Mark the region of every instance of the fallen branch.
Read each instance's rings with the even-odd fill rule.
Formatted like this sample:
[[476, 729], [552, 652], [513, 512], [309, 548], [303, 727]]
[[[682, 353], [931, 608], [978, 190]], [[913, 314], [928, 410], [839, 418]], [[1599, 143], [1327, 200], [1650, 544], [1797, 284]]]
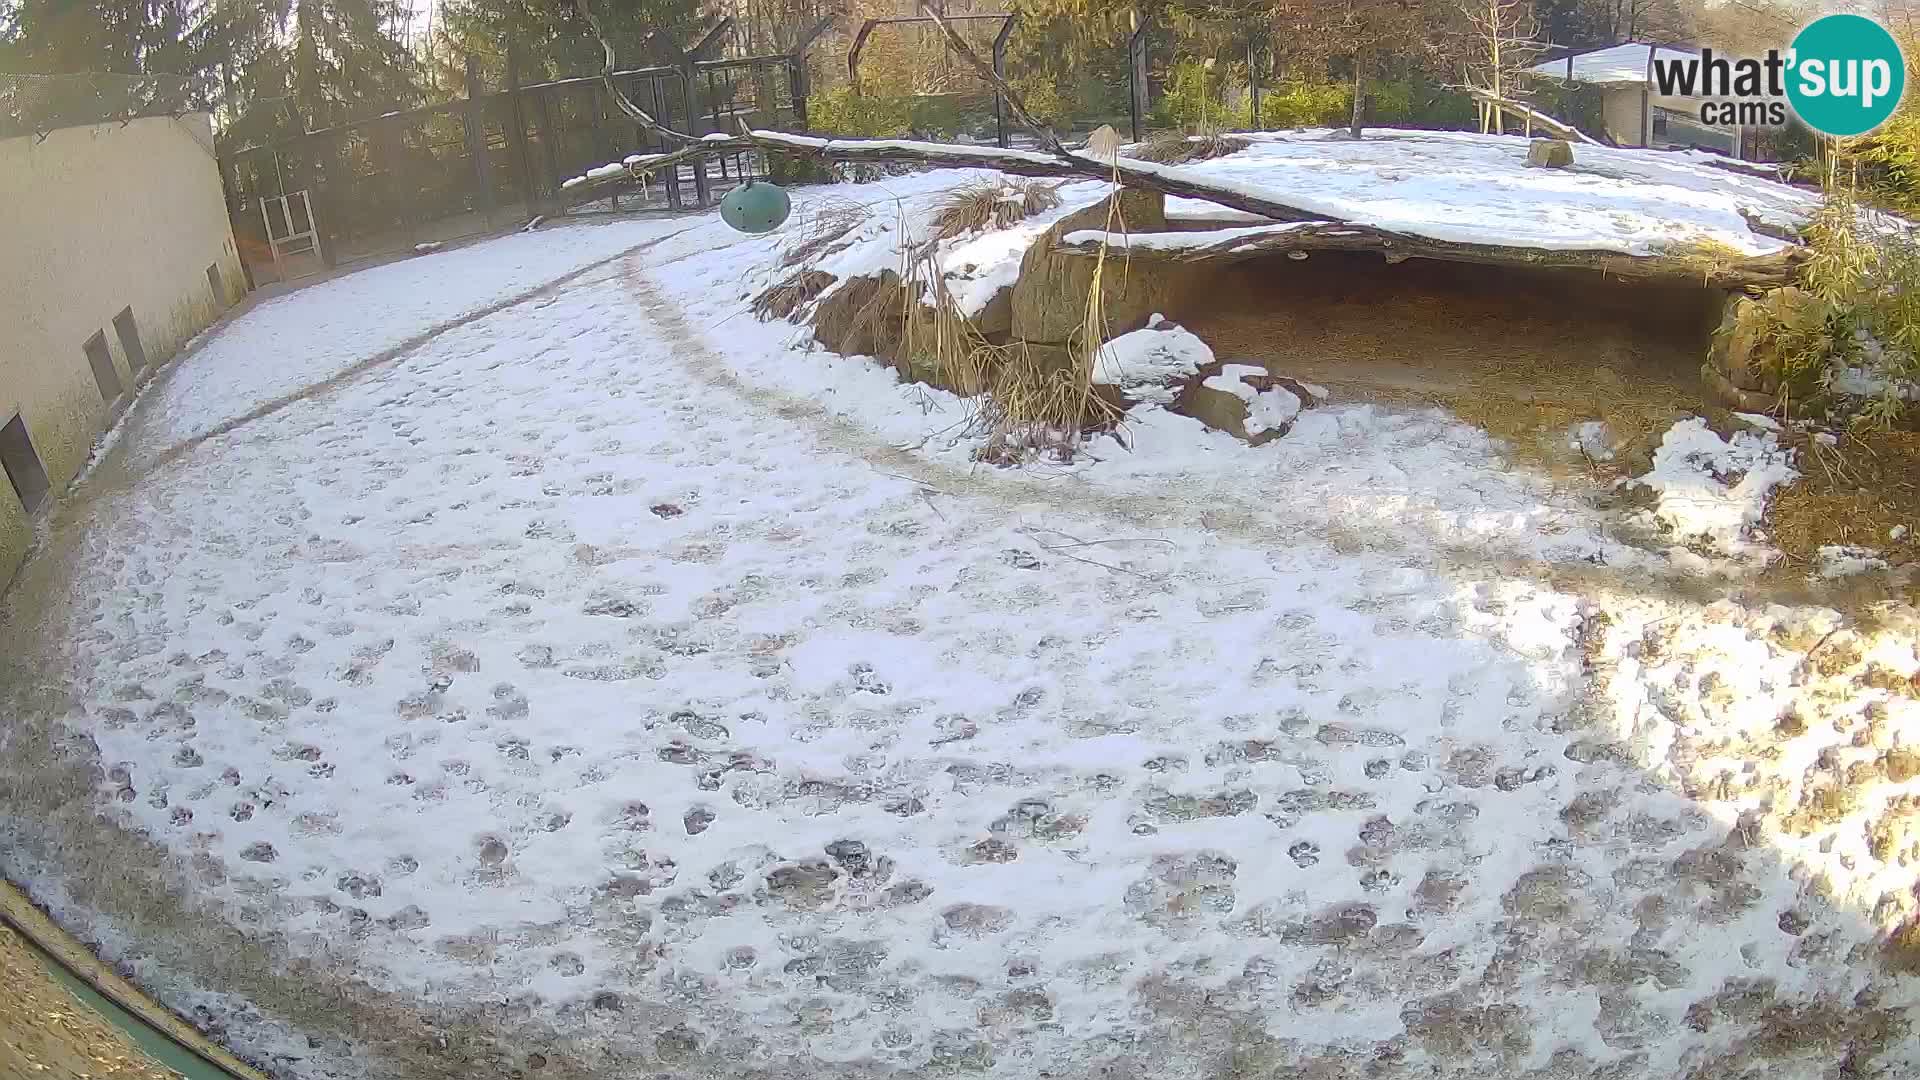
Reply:
[[605, 193], [591, 190], [597, 186], [636, 179], [703, 156], [756, 150], [840, 164], [910, 162], [929, 167], [965, 167], [994, 169], [1008, 174], [1038, 177], [1113, 180], [1117, 174], [1122, 185], [1179, 197], [1196, 198], [1278, 221], [1333, 220], [1331, 215], [1284, 202], [1259, 189], [1220, 184], [1177, 167], [1123, 158], [1107, 163], [1068, 151], [1060, 155], [1027, 150], [886, 139], [831, 139], [752, 129], [735, 136], [711, 136], [671, 153], [649, 157], [628, 167], [628, 174], [568, 181], [569, 202], [578, 203], [604, 197]]
[[1527, 119], [1534, 128], [1544, 130], [1550, 135], [1571, 142], [1592, 145], [1605, 145], [1577, 128], [1519, 102], [1500, 96], [1481, 88], [1469, 85], [1456, 87], [1478, 100]]
[[[1591, 270], [1622, 278], [1685, 281], [1722, 288], [1773, 287], [1790, 283], [1806, 252], [1798, 246], [1762, 256], [1720, 257], [1680, 252], [1639, 255], [1599, 250], [1563, 250], [1439, 240], [1349, 223], [1310, 221], [1228, 229], [1216, 234], [1185, 232], [1106, 235], [1107, 248], [1135, 259], [1176, 261], [1235, 260], [1320, 251], [1378, 252], [1392, 262], [1413, 258], [1479, 264]], [[1099, 254], [1102, 236], [1098, 230], [1088, 230], [1065, 235], [1054, 250], [1067, 254], [1090, 257]]]
[[[1793, 247], [1769, 256], [1724, 258], [1683, 254], [1637, 256], [1605, 251], [1557, 251], [1527, 247], [1443, 241], [1352, 223], [1337, 215], [1287, 202], [1264, 189], [1206, 176], [1183, 168], [1121, 157], [1106, 162], [1071, 152], [1026, 110], [1023, 100], [962, 40], [932, 2], [921, 0], [921, 6], [941, 29], [951, 47], [1004, 95], [1012, 112], [1048, 146], [1048, 152], [890, 139], [829, 139], [742, 127], [738, 134], [695, 137], [666, 128], [623, 95], [613, 80], [614, 51], [585, 0], [577, 0], [577, 8], [602, 44], [606, 60], [603, 82], [623, 112], [645, 129], [679, 145], [680, 150], [638, 158], [622, 172], [567, 181], [560, 202], [568, 206], [605, 197], [609, 183], [626, 185], [704, 157], [757, 151], [839, 164], [909, 161], [922, 166], [990, 168], [1013, 175], [1117, 181], [1121, 186], [1205, 201], [1290, 225], [1256, 227], [1257, 236], [1226, 236], [1201, 246], [1154, 246], [1149, 236], [1124, 237], [1118, 246], [1137, 256], [1193, 260], [1321, 250], [1374, 251], [1393, 261], [1415, 257], [1461, 262], [1600, 270], [1621, 277], [1692, 280], [1721, 287], [1776, 286], [1790, 282], [1805, 250]], [[1097, 242], [1060, 249], [1075, 254], [1095, 254]], [[1562, 125], [1587, 143], [1594, 141]]]

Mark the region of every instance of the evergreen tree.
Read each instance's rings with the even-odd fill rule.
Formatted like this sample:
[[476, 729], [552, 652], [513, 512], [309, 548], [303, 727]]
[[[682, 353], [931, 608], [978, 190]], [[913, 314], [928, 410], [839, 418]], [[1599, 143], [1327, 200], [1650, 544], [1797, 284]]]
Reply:
[[191, 12], [189, 0], [19, 0], [17, 7], [1, 23], [12, 37], [7, 56], [8, 69], [36, 73], [111, 72], [126, 75], [159, 74], [189, 75], [190, 59], [183, 41]]
[[221, 90], [226, 138], [247, 144], [305, 129], [310, 130], [414, 105], [419, 99], [412, 56], [392, 32], [404, 12], [398, 0], [269, 0], [264, 5], [238, 0], [213, 0], [195, 34], [199, 54], [209, 57]]
[[[598, 73], [604, 60], [601, 47], [575, 12], [572, 0], [444, 0], [430, 45], [436, 68], [447, 73], [441, 84], [451, 92], [460, 92], [466, 55], [477, 56], [482, 76], [495, 87], [504, 79], [507, 42], [513, 41], [523, 82]], [[614, 47], [620, 68], [632, 68], [665, 63], [674, 59], [672, 48], [690, 48], [705, 23], [698, 0], [592, 0], [594, 10]]]

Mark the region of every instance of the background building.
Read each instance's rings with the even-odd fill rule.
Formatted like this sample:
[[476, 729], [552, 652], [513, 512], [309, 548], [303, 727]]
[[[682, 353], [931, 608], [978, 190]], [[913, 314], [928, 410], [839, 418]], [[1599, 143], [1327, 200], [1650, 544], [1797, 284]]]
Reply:
[[1630, 43], [1573, 54], [1533, 66], [1532, 74], [1568, 85], [1592, 87], [1600, 93], [1600, 123], [1605, 136], [1621, 147], [1692, 147], [1740, 156], [1741, 132], [1738, 127], [1709, 125], [1699, 122], [1700, 106], [1706, 98], [1659, 94], [1650, 78], [1652, 62], [1697, 57], [1698, 50], [1640, 43]]

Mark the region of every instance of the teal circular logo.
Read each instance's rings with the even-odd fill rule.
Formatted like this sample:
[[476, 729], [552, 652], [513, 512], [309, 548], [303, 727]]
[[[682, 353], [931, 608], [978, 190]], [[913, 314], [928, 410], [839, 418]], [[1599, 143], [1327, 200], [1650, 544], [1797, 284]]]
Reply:
[[1904, 91], [1906, 65], [1898, 44], [1888, 31], [1873, 19], [1849, 13], [1821, 17], [1806, 26], [1792, 42], [1787, 92], [1790, 103], [1801, 120], [1818, 133], [1839, 137], [1858, 135], [1878, 127], [1892, 115]]

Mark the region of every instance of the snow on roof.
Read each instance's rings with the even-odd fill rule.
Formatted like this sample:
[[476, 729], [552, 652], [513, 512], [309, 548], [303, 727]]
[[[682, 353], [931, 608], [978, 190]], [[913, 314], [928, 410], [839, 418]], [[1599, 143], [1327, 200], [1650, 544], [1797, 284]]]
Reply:
[[[1773, 224], [1798, 225], [1819, 205], [1817, 196], [1772, 180], [1709, 165], [1721, 159], [1703, 153], [1576, 146], [1574, 166], [1564, 169], [1527, 168], [1525, 139], [1464, 132], [1372, 129], [1358, 142], [1337, 130], [1248, 133], [1249, 148], [1225, 157], [1173, 167], [1125, 160], [1128, 167], [1210, 182], [1284, 201], [1310, 214], [1440, 240], [1515, 247], [1653, 254], [1677, 245], [1706, 242], [1754, 256], [1779, 251], [1787, 242], [1752, 232], [1742, 210]], [[860, 219], [839, 243], [809, 258], [809, 266], [842, 279], [900, 270], [902, 248], [934, 239], [931, 222], [938, 207], [960, 186], [1001, 178], [986, 169], [940, 169], [861, 184], [835, 185], [819, 208], [801, 194], [795, 221], [775, 242], [794, 251], [818, 235], [810, 223], [818, 213], [857, 211]], [[1017, 278], [1025, 251], [1052, 224], [1110, 192], [1106, 181], [1078, 180], [1059, 185], [1060, 206], [1006, 227], [938, 241], [946, 289], [963, 313], [974, 316]], [[1165, 208], [1170, 219], [1249, 223], [1249, 227], [1211, 232], [1111, 235], [1115, 250], [1207, 245], [1299, 227], [1298, 223], [1273, 223], [1199, 199], [1169, 197]], [[1098, 227], [1071, 231], [1068, 242], [1098, 239]]]
[[[1740, 213], [1744, 209], [1767, 221], [1798, 224], [1819, 204], [1816, 195], [1758, 176], [1744, 175], [1707, 164], [1716, 158], [1701, 152], [1576, 146], [1572, 168], [1526, 168], [1526, 139], [1447, 131], [1373, 130], [1356, 142], [1333, 130], [1249, 134], [1250, 148], [1221, 158], [1163, 170], [1261, 192], [1312, 214], [1440, 240], [1567, 250], [1596, 250], [1648, 255], [1678, 243], [1710, 241], [1753, 256], [1781, 250], [1787, 242], [1754, 233]], [[1169, 198], [1168, 215], [1188, 217], [1209, 204], [1193, 199]]]
[[[1641, 84], [1646, 83], [1650, 49], [1655, 50], [1655, 57], [1661, 60], [1694, 58], [1699, 54], [1690, 50], [1636, 43], [1628, 43], [1572, 56], [1572, 82], [1595, 84]], [[1564, 80], [1568, 80], [1568, 58], [1563, 58], [1535, 65], [1530, 70], [1533, 74]]]

